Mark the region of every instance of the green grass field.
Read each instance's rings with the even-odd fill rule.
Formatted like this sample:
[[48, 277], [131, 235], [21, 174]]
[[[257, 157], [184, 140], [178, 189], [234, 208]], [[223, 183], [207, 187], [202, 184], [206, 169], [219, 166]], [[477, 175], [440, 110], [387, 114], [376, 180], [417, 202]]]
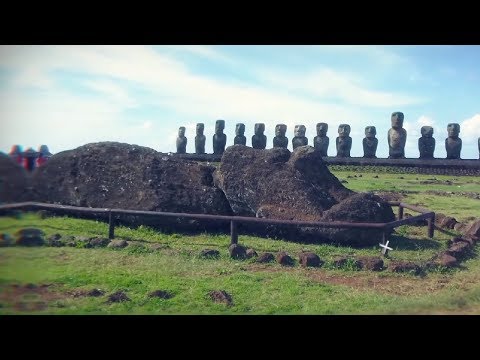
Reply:
[[[252, 260], [234, 260], [228, 257], [229, 234], [185, 236], [178, 234], [162, 234], [145, 227], [134, 229], [119, 227], [115, 231], [116, 237], [138, 241], [142, 246], [130, 246], [120, 250], [105, 248], [88, 249], [79, 247], [42, 247], [32, 248], [12, 247], [0, 248], [0, 314], [480, 314], [480, 259], [475, 256], [463, 262], [460, 268], [431, 270], [421, 276], [408, 273], [399, 275], [386, 270], [379, 272], [356, 270], [352, 267], [338, 269], [333, 266], [333, 260], [340, 255], [380, 255], [380, 248], [376, 246], [359, 249], [326, 245], [300, 244], [279, 240], [240, 236], [239, 243], [255, 249], [256, 253], [286, 251], [297, 261], [293, 267], [284, 267], [276, 263], [260, 264]], [[423, 206], [455, 217], [459, 220], [467, 220], [474, 216], [480, 217], [480, 200], [472, 197], [480, 191], [480, 179], [472, 177], [384, 174], [365, 173], [334, 171], [336, 176], [349, 182], [344, 185], [356, 191], [379, 191], [402, 196], [402, 201]], [[109, 230], [106, 223], [62, 217], [41, 219], [36, 213], [16, 217], [0, 217], [0, 233], [13, 233], [22, 227], [39, 227], [48, 235], [55, 234], [81, 236], [106, 236]], [[434, 253], [446, 248], [446, 242], [456, 232], [447, 233], [436, 231], [433, 240], [426, 237], [426, 227], [402, 226], [391, 238], [390, 258], [420, 262], [428, 260]], [[326, 263], [320, 268], [303, 268], [298, 263], [298, 253], [303, 250], [313, 251]], [[213, 302], [209, 295], [211, 290], [224, 290], [232, 296], [233, 306]], [[118, 303], [108, 303], [107, 296], [121, 289], [131, 300]], [[221, 255], [219, 259], [203, 259], [198, 254], [205, 248], [218, 249]], [[166, 290], [174, 296], [170, 299], [152, 298], [148, 294], [156, 290]], [[101, 289], [105, 294], [97, 297], [85, 295], [91, 289]], [[156, 250], [151, 249], [152, 244], [161, 244]]]

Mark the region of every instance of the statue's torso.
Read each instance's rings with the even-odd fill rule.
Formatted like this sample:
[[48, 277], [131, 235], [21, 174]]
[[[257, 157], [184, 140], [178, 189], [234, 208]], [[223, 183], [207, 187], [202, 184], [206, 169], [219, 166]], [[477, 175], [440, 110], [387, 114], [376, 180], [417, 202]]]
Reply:
[[273, 147], [287, 148], [288, 146], [288, 138], [284, 136], [277, 136], [273, 138]]
[[337, 137], [336, 140], [337, 153], [337, 157], [350, 157], [350, 152], [352, 143], [352, 139], [349, 135], [348, 137]]
[[316, 136], [314, 139], [314, 148], [318, 149], [320, 152], [322, 156], [327, 156], [329, 144], [329, 137], [325, 136]]
[[308, 138], [304, 136], [303, 137], [299, 137], [295, 136], [292, 140], [292, 145], [293, 149], [294, 149], [300, 146], [304, 146], [308, 145]]

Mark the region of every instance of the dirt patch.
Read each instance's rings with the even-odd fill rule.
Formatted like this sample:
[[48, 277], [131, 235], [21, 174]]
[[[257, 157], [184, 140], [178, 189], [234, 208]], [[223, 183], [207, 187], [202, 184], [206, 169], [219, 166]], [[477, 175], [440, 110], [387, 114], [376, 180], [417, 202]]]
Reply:
[[49, 290], [52, 284], [37, 284], [29, 283], [24, 285], [18, 284], [11, 284], [0, 288], [0, 302], [9, 307], [11, 306], [15, 310], [24, 312], [41, 311], [47, 309], [49, 302], [63, 298], [65, 297], [60, 294]]
[[212, 300], [213, 301], [217, 303], [224, 303], [228, 306], [232, 306], [233, 304], [232, 296], [225, 291], [223, 290], [215, 290], [209, 292], [209, 295]]

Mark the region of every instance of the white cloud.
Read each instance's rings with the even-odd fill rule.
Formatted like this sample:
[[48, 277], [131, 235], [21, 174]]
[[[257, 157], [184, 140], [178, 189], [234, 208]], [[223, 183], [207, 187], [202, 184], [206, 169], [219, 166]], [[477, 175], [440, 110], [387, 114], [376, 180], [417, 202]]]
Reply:
[[461, 122], [460, 127], [460, 137], [465, 140], [474, 142], [476, 140], [480, 137], [480, 114], [475, 114], [475, 115]]

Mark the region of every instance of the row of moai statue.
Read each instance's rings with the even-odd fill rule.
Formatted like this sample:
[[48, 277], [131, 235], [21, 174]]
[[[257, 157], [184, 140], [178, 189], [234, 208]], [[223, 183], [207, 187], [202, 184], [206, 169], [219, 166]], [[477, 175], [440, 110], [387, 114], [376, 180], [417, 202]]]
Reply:
[[[405, 158], [405, 148], [407, 133], [403, 126], [404, 116], [403, 112], [394, 112], [391, 117], [391, 128], [388, 132], [389, 158], [394, 159]], [[447, 159], [460, 159], [462, 141], [459, 137], [460, 125], [456, 123], [450, 123], [447, 127], [448, 136], [445, 140], [445, 146], [447, 154]], [[418, 147], [421, 159], [434, 159], [435, 141], [433, 134], [433, 127], [424, 125], [421, 129], [421, 136], [418, 140]], [[341, 124], [338, 128], [338, 135], [336, 142], [337, 157], [351, 157], [352, 138], [350, 137], [351, 127], [347, 124]], [[378, 143], [375, 126], [366, 126], [365, 131], [365, 136], [363, 143], [364, 158], [376, 158], [376, 154]], [[327, 135], [328, 123], [318, 123], [316, 127], [317, 135], [314, 139], [314, 148], [321, 152], [321, 156], [328, 156], [329, 139]], [[225, 128], [225, 120], [217, 120], [213, 137], [213, 154], [222, 154], [225, 149], [227, 137], [223, 132]], [[265, 149], [267, 144], [267, 138], [264, 134], [265, 124], [257, 122], [252, 140], [252, 147], [256, 149]], [[287, 148], [289, 139], [285, 136], [288, 127], [284, 124], [278, 124], [275, 128], [275, 136], [273, 140], [273, 147], [280, 147]], [[195, 154], [205, 154], [205, 146], [206, 138], [204, 134], [204, 123], [198, 123], [196, 127], [195, 148]], [[304, 136], [307, 128], [303, 125], [296, 125], [292, 142], [293, 149], [302, 146], [308, 145], [308, 138]], [[176, 143], [177, 153], [182, 154], [186, 153], [187, 138], [185, 136], [185, 127], [180, 127]], [[246, 145], [245, 124], [239, 123], [236, 127], [236, 135], [234, 139], [234, 144]], [[480, 138], [478, 138], [478, 145], [480, 154]]]

